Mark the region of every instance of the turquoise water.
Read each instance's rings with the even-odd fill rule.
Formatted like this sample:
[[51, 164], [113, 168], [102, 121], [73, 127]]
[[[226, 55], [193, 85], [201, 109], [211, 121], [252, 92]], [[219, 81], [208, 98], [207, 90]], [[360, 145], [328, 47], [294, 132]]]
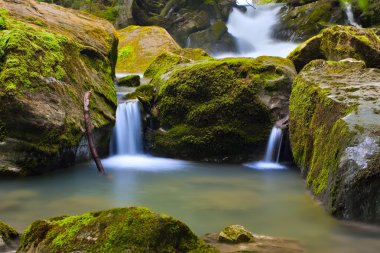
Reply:
[[192, 230], [200, 236], [208, 232], [215, 232], [230, 224], [241, 224], [255, 233], [289, 238], [299, 240], [308, 252], [337, 252], [342, 253], [361, 252], [380, 252], [380, 229], [376, 227], [367, 227], [339, 222], [325, 213], [305, 190], [305, 184], [296, 169], [274, 170], [255, 170], [239, 165], [227, 165], [196, 163], [139, 156], [141, 157], [119, 157], [103, 161], [109, 176], [105, 177], [97, 173], [94, 163], [86, 163], [67, 169], [36, 177], [20, 179], [0, 179], [0, 218], [20, 231], [24, 230], [33, 220], [61, 215], [70, 215], [109, 208], [139, 205], [148, 207], [157, 212], [164, 212], [186, 222]]

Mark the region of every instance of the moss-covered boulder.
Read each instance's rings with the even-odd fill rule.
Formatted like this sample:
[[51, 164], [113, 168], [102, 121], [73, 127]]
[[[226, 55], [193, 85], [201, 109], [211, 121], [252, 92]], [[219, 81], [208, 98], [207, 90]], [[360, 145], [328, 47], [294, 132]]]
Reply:
[[140, 85], [140, 76], [138, 75], [128, 75], [119, 79], [118, 78], [117, 84], [120, 86], [132, 87], [136, 87]]
[[223, 52], [237, 52], [237, 46], [233, 37], [228, 31], [226, 24], [222, 21], [216, 21], [211, 27], [205, 30], [194, 33], [189, 36], [188, 46], [195, 48], [202, 48], [206, 51], [211, 54], [215, 54]]
[[180, 47], [165, 29], [155, 26], [127, 26], [129, 27], [119, 30], [118, 31], [119, 38], [118, 55], [118, 59], [116, 67], [116, 72], [124, 72], [131, 73], [144, 72], [145, 70], [157, 56], [166, 51], [172, 51], [179, 50]]
[[149, 252], [204, 252], [219, 252], [201, 240], [182, 222], [167, 215], [154, 213], [147, 208], [139, 207], [131, 207], [129, 208], [121, 208], [84, 214], [76, 216], [60, 217], [37, 221], [30, 225], [24, 233], [21, 242], [18, 252], [58, 252], [63, 253], [68, 252], [102, 252], [106, 253], [113, 252], [133, 252], [138, 253]]
[[157, 154], [188, 159], [213, 161], [230, 160], [239, 160], [250, 155], [261, 156], [260, 151], [265, 144], [271, 128], [274, 122], [287, 114], [290, 85], [295, 75], [295, 70], [292, 62], [286, 59], [274, 57], [260, 57], [256, 59], [235, 59], [215, 60], [190, 63], [169, 69], [167, 73], [153, 79], [151, 84], [155, 85], [157, 92], [154, 104], [151, 109], [151, 114], [160, 121], [160, 128], [154, 130], [147, 135], [151, 150]]
[[290, 138], [295, 162], [301, 169], [302, 173], [307, 179], [307, 183], [311, 190], [324, 204], [327, 210], [336, 217], [380, 224], [380, 109], [380, 73], [379, 69], [366, 68], [363, 62], [352, 59], [348, 59], [337, 62], [327, 62], [323, 60], [316, 60], [306, 65], [294, 81], [290, 102]]
[[27, 0], [23, 1], [6, 1], [0, 0], [0, 15], [5, 28], [0, 30], [0, 126], [1, 131], [0, 160], [0, 174], [29, 174], [40, 173], [48, 169], [63, 167], [90, 156], [84, 138], [84, 128], [82, 104], [84, 92], [89, 90], [93, 93], [90, 104], [96, 140], [101, 155], [108, 151], [108, 142], [114, 120], [116, 97], [113, 81], [114, 66], [116, 62], [117, 39], [112, 24], [93, 16], [54, 5]]
[[280, 21], [278, 23], [273, 29], [273, 35], [275, 38], [288, 40], [289, 39], [296, 41], [303, 41], [319, 33], [323, 29], [333, 24], [347, 24], [347, 19], [343, 10], [338, 0], [320, 0], [318, 1], [289, 1], [289, 4], [282, 8], [279, 14]]
[[132, 7], [132, 12], [137, 24], [144, 25], [155, 25], [163, 27], [168, 30], [171, 35], [179, 42], [181, 46], [185, 46], [189, 35], [195, 32], [206, 29], [211, 26], [211, 20], [221, 20], [226, 21], [232, 8], [236, 1], [234, 0], [209, 0], [175, 1], [159, 0], [155, 1], [147, 0], [134, 0]]
[[288, 58], [292, 60], [296, 67], [297, 71], [300, 71], [306, 64], [315, 59], [334, 60], [332, 61], [341, 60], [347, 58], [353, 58], [364, 61], [368, 67], [380, 68], [380, 38], [374, 33], [372, 29], [366, 29], [349, 26], [334, 26], [323, 30], [320, 34], [299, 45], [294, 51], [289, 54]]
[[219, 234], [218, 240], [221, 242], [234, 243], [238, 243], [255, 242], [253, 234], [242, 226], [240, 225], [232, 225], [223, 229]]
[[20, 236], [20, 234], [15, 230], [11, 227], [0, 220], [0, 251], [3, 252], [7, 252], [15, 248], [18, 240]]

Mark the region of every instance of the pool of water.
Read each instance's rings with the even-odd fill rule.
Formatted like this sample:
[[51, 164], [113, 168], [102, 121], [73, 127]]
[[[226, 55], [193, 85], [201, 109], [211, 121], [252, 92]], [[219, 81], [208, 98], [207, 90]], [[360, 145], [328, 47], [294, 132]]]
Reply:
[[307, 252], [330, 252], [334, 253], [379, 252], [380, 244], [380, 230], [376, 227], [368, 227], [340, 222], [332, 218], [323, 211], [306, 191], [304, 182], [296, 169], [256, 170], [246, 166], [197, 163], [143, 156], [128, 157], [123, 156], [103, 160], [108, 176], [98, 174], [94, 163], [85, 163], [71, 168], [41, 176], [19, 179], [0, 179], [0, 218], [20, 231], [24, 230], [33, 220], [61, 215], [70, 215], [97, 210], [137, 205], [148, 207], [154, 211], [166, 213], [183, 221], [198, 235], [218, 231], [227, 225], [240, 224], [246, 227], [254, 233], [295, 239], [301, 242]]

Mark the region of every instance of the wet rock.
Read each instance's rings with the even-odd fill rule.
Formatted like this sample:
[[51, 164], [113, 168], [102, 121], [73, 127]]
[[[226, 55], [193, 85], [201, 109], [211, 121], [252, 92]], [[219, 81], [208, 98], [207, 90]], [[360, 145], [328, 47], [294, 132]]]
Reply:
[[78, 153], [84, 132], [82, 104], [84, 91], [92, 90], [91, 113], [95, 130], [98, 134], [97, 143], [100, 153], [104, 154], [103, 150], [108, 150], [108, 144], [116, 106], [116, 96], [113, 81], [114, 67], [116, 63], [117, 40], [113, 26], [108, 22], [87, 14], [53, 5], [35, 2], [31, 0], [20, 1], [12, 0], [6, 1], [0, 0], [0, 15], [6, 29], [0, 31], [0, 51], [2, 59], [0, 66], [0, 121], [2, 137], [0, 148], [0, 175], [16, 174], [29, 175], [67, 166], [82, 158]]
[[15, 230], [0, 220], [0, 251], [3, 252], [9, 252], [16, 249], [19, 240], [20, 234]]
[[254, 241], [249, 242], [245, 242], [234, 244], [226, 242], [220, 242], [218, 239], [219, 235], [216, 233], [206, 234], [202, 239], [219, 250], [222, 253], [246, 252], [249, 253], [300, 253], [304, 252], [299, 242], [293, 240], [253, 234]]
[[127, 208], [120, 208], [97, 212], [83, 214], [76, 216], [57, 217], [46, 220], [39, 220], [30, 225], [23, 235], [18, 252], [33, 252], [37, 253], [48, 252], [94, 252], [173, 252], [219, 252], [214, 248], [206, 244], [203, 240], [199, 239], [184, 223], [167, 215], [154, 213], [148, 209], [143, 207], [131, 207]]
[[156, 88], [155, 103], [151, 106], [150, 113], [161, 123], [160, 127], [166, 131], [155, 129], [147, 135], [148, 140], [151, 145], [150, 149], [157, 154], [173, 157], [197, 160], [215, 161], [230, 160], [236, 161], [254, 153], [261, 153], [257, 150], [260, 145], [265, 146], [270, 130], [275, 121], [287, 115], [288, 106], [287, 102], [290, 90], [290, 85], [295, 75], [295, 70], [291, 61], [277, 57], [260, 57], [256, 59], [231, 59], [184, 63], [168, 69], [168, 71], [154, 77], [151, 83]]
[[376, 0], [368, 0], [366, 1], [352, 1], [352, 8], [354, 15], [356, 21], [357, 19], [359, 23], [364, 27], [370, 27], [379, 26], [380, 24], [380, 2]]
[[313, 61], [304, 67], [295, 80], [290, 100], [290, 138], [295, 162], [301, 169], [302, 173], [307, 179], [307, 183], [314, 195], [321, 200], [327, 211], [337, 217], [347, 219], [380, 224], [380, 172], [379, 168], [380, 154], [380, 100], [378, 95], [380, 91], [380, 69], [366, 68], [364, 62], [351, 59], [347, 59], [337, 62], [318, 60]]
[[136, 87], [140, 85], [140, 76], [138, 75], [127, 75], [127, 76], [120, 78], [117, 83], [119, 86]]
[[218, 240], [219, 242], [236, 243], [250, 242], [254, 242], [254, 238], [253, 234], [242, 226], [240, 225], [232, 225], [223, 229], [219, 234]]
[[282, 8], [279, 14], [280, 20], [277, 25], [273, 29], [273, 36], [278, 39], [281, 39], [297, 41], [303, 41], [319, 33], [323, 29], [334, 24], [347, 24], [347, 20], [344, 12], [337, 0], [321, 0], [319, 1], [294, 1]]
[[366, 29], [349, 26], [334, 26], [324, 30], [318, 35], [299, 45], [294, 51], [289, 54], [288, 58], [292, 60], [296, 67], [297, 71], [300, 71], [306, 64], [315, 59], [335, 60], [342, 60], [348, 58], [353, 58], [364, 61], [368, 67], [380, 68], [380, 38], [374, 33], [372, 29]]

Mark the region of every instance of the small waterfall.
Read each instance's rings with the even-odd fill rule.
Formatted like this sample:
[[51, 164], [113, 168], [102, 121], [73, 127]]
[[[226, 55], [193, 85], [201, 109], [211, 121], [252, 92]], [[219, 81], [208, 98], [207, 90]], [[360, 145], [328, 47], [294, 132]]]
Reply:
[[279, 22], [278, 14], [283, 5], [279, 4], [272, 4], [251, 6], [252, 1], [248, 1], [242, 0], [237, 3], [246, 6], [247, 10], [244, 12], [234, 7], [226, 24], [229, 32], [235, 39], [239, 52], [238, 54], [230, 53], [217, 55], [216, 58], [231, 57], [255, 57], [263, 55], [286, 57], [298, 44], [288, 41], [279, 41], [272, 38], [272, 27]]
[[279, 161], [281, 147], [283, 134], [281, 129], [275, 126], [272, 129], [268, 142], [266, 152], [264, 161], [267, 162], [274, 162], [278, 163]]
[[354, 16], [352, 11], [352, 7], [350, 2], [345, 1], [343, 2], [344, 8], [344, 10], [347, 16], [349, 24], [356, 27], [361, 27], [361, 25], [359, 25], [356, 21], [355, 23]]
[[116, 112], [116, 122], [113, 134], [113, 142], [111, 146], [111, 153], [117, 155], [132, 155], [143, 154], [143, 147], [141, 115], [140, 106], [138, 101], [129, 101], [131, 102], [122, 103], [118, 105]]

